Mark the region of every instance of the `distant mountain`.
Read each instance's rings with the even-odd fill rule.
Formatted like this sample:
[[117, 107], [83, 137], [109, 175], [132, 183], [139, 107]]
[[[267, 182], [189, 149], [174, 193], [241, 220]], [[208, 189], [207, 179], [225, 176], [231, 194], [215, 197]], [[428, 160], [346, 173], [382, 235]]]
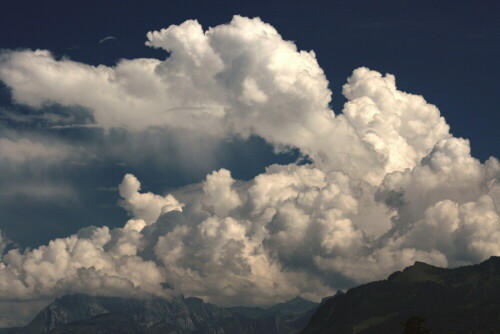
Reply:
[[186, 298], [179, 296], [169, 300], [161, 298], [142, 299], [134, 299], [114, 297], [92, 296], [81, 294], [65, 295], [57, 299], [43, 310], [24, 328], [5, 330], [5, 333], [18, 334], [37, 334], [41, 333], [60, 334], [86, 334], [90, 333], [101, 334], [122, 334], [163, 333], [182, 334], [186, 333], [207, 334], [289, 334], [298, 333], [308, 322], [318, 304], [301, 298], [296, 298], [288, 302], [279, 304], [268, 309], [245, 307], [222, 308], [205, 302], [198, 298]]
[[451, 269], [438, 268], [418, 261], [401, 272], [396, 272], [389, 276], [387, 280], [369, 283], [349, 290], [343, 294], [339, 294], [326, 300], [317, 310], [301, 334], [373, 334], [402, 333], [403, 329], [401, 323], [413, 316], [419, 315], [426, 319], [425, 326], [431, 329], [431, 333], [485, 334], [500, 333], [500, 257], [492, 257], [480, 264]]

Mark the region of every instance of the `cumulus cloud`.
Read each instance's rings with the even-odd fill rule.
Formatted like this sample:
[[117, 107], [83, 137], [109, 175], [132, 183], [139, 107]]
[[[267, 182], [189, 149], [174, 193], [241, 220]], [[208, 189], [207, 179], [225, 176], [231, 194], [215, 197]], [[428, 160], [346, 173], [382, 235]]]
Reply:
[[65, 59], [55, 59], [47, 50], [6, 51], [0, 57], [0, 79], [12, 88], [13, 97], [17, 102], [36, 107], [53, 103], [69, 106], [78, 105], [91, 109], [96, 123], [103, 127], [121, 127], [138, 130], [153, 126], [189, 130], [200, 136], [225, 137], [235, 135], [246, 137], [252, 134], [260, 136], [280, 150], [293, 147], [308, 155], [319, 165], [330, 170], [340, 170], [377, 185], [386, 173], [411, 167], [423, 157], [436, 141], [449, 136], [448, 127], [435, 106], [429, 104], [421, 97], [397, 91], [393, 75], [383, 76], [379, 73], [362, 68], [355, 71], [344, 87], [344, 94], [349, 100], [344, 113], [336, 117], [328, 105], [332, 97], [325, 75], [316, 60], [314, 52], [299, 51], [293, 42], [283, 40], [274, 28], [257, 18], [251, 19], [235, 16], [231, 22], [204, 31], [198, 21], [192, 20], [157, 31], [148, 33], [147, 46], [168, 50], [171, 55], [163, 61], [156, 59], [143, 59], [121, 60], [115, 67], [91, 66]]
[[207, 176], [206, 180], [203, 185], [203, 190], [205, 194], [205, 204], [211, 208], [216, 215], [223, 217], [227, 215], [229, 211], [237, 207], [242, 203], [236, 191], [231, 188], [234, 182], [229, 171], [222, 169], [219, 171], [215, 171], [211, 174]]
[[123, 199], [120, 203], [134, 218], [143, 220], [148, 224], [154, 223], [158, 218], [162, 214], [173, 210], [177, 210], [181, 211], [182, 206], [172, 195], [160, 196], [149, 192], [147, 193], [140, 193], [141, 185], [137, 178], [131, 174], [127, 174], [119, 186], [119, 191], [120, 195]]
[[204, 31], [198, 22], [192, 20], [148, 34], [147, 45], [171, 52], [167, 60], [137, 59], [120, 61], [115, 67], [94, 67], [64, 59], [57, 60], [47, 51], [10, 51], [1, 55], [0, 78], [12, 87], [15, 100], [36, 107], [46, 103], [79, 104], [91, 110], [99, 127], [124, 127], [136, 132], [153, 126], [197, 132], [199, 136], [225, 137], [259, 135], [280, 151], [295, 147], [312, 160], [310, 164], [273, 165], [249, 181], [234, 180], [229, 170], [221, 169], [208, 174], [203, 182], [165, 195], [141, 192], [141, 184], [135, 176], [127, 173], [119, 186], [120, 204], [131, 216], [122, 228], [90, 227], [32, 250], [8, 250], [0, 264], [0, 297], [11, 300], [49, 298], [72, 291], [113, 295], [132, 295], [184, 293], [224, 305], [267, 305], [298, 295], [317, 299], [354, 284], [379, 279], [418, 260], [445, 267], [480, 261], [492, 255], [500, 255], [500, 164], [494, 156], [483, 164], [471, 156], [468, 140], [453, 137], [438, 109], [419, 96], [397, 90], [394, 76], [362, 68], [356, 69], [342, 89], [348, 101], [337, 116], [328, 107], [331, 95], [327, 81], [312, 52], [299, 51], [292, 42], [284, 41], [273, 27], [259, 20], [235, 16], [231, 22]]
[[[457, 175], [450, 175], [453, 171], [442, 167], [450, 161], [442, 156], [434, 167], [440, 178], [482, 175], [482, 181], [469, 185], [469, 193], [476, 196], [451, 196], [457, 191], [438, 191], [440, 184], [430, 177], [428, 187], [413, 189], [408, 194], [425, 197], [431, 188], [437, 193], [429, 198], [421, 215], [410, 215], [407, 206], [418, 205], [406, 199], [406, 187], [398, 185], [403, 194], [400, 200], [389, 203], [397, 208], [384, 218], [391, 223], [383, 235], [375, 239], [359, 222], [359, 211], [368, 199], [360, 195], [369, 184], [360, 185], [342, 172], [325, 173], [313, 165], [274, 165], [251, 181], [235, 183], [228, 171], [223, 169], [208, 175], [205, 181], [191, 190], [192, 195], [182, 208], [172, 195], [163, 196], [140, 192], [140, 182], [128, 173], [119, 187], [124, 206], [132, 217], [123, 228], [89, 227], [70, 237], [51, 241], [49, 245], [22, 252], [14, 248], [4, 256], [0, 270], [2, 295], [11, 299], [47, 298], [72, 291], [100, 294], [140, 296], [150, 294], [168, 296], [172, 291], [164, 289], [165, 283], [174, 288], [174, 292], [200, 296], [210, 301], [225, 305], [239, 304], [266, 305], [298, 294], [317, 299], [339, 288], [383, 277], [418, 260], [444, 266], [476, 262], [494, 254], [499, 254], [500, 223], [496, 202], [498, 198], [498, 178], [500, 164], [493, 158], [486, 164], [475, 163], [476, 173], [470, 168], [456, 168]], [[421, 164], [405, 172], [416, 178], [442, 147], [448, 147], [447, 154], [458, 155], [468, 153], [462, 146], [438, 143]], [[384, 181], [371, 201], [386, 202], [388, 180]], [[388, 175], [387, 179], [404, 173], [395, 172]], [[465, 145], [466, 140], [448, 139]], [[466, 156], [462, 161], [475, 160]]]

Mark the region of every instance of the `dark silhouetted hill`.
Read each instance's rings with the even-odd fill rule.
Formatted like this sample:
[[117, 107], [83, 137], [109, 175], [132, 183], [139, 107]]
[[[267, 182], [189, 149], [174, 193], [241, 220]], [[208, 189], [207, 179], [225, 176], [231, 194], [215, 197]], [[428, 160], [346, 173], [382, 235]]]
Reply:
[[500, 333], [500, 257], [493, 257], [479, 264], [452, 269], [439, 268], [418, 261], [401, 272], [395, 272], [386, 280], [369, 283], [349, 290], [344, 294], [339, 294], [326, 300], [317, 310], [301, 334], [377, 334], [402, 333], [402, 323], [413, 316], [418, 315], [426, 319], [425, 325], [435, 334], [454, 332], [458, 334], [485, 334]]

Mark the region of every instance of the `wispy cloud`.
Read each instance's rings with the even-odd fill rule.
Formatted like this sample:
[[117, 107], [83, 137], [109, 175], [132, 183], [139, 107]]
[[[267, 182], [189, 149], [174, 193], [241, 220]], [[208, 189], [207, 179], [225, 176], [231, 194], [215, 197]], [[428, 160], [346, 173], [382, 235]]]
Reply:
[[107, 36], [105, 37], [101, 39], [100, 39], [98, 43], [101, 44], [111, 40], [115, 40], [117, 39], [113, 36]]
[[28, 184], [18, 184], [5, 187], [0, 190], [0, 197], [8, 198], [17, 197], [18, 196], [44, 202], [64, 202], [77, 200], [78, 195], [74, 188], [68, 185], [58, 184], [53, 183], [37, 184], [30, 183]]
[[71, 152], [70, 147], [60, 144], [47, 144], [40, 142], [36, 142], [26, 138], [23, 138], [12, 140], [8, 138], [0, 138], [0, 159], [6, 159], [15, 162], [22, 162], [33, 159], [42, 159], [49, 160], [53, 162], [63, 159], [69, 156]]

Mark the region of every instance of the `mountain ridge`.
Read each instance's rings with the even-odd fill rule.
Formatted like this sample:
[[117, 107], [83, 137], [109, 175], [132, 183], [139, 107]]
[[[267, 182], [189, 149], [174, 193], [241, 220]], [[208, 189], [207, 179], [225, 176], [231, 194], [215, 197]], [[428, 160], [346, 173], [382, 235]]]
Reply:
[[367, 283], [348, 290], [347, 292], [328, 299], [320, 305], [308, 324], [300, 334], [351, 334], [381, 334], [402, 332], [402, 322], [415, 315], [420, 315], [427, 319], [427, 326], [435, 333], [447, 333], [453, 331], [462, 334], [496, 333], [500, 328], [500, 257], [493, 256], [478, 264], [453, 268], [441, 268], [418, 261], [401, 271], [394, 272], [385, 280]]
[[305, 325], [312, 314], [310, 310], [315, 308], [318, 304], [301, 298], [295, 298], [288, 302], [277, 304], [278, 308], [273, 310], [258, 308], [242, 307], [224, 308], [205, 302], [200, 298], [179, 296], [174, 297], [170, 300], [158, 297], [154, 297], [147, 299], [137, 299], [116, 297], [96, 296], [81, 294], [70, 294], [58, 298], [41, 311], [28, 325], [22, 328], [4, 329], [3, 333], [18, 334], [36, 334], [40, 333], [61, 334], [70, 333], [74, 334], [83, 333], [118, 334], [132, 333], [136, 334], [151, 333], [166, 333], [179, 334], [183, 333], [212, 334], [238, 333], [249, 334], [257, 333], [268, 334], [279, 334], [298, 333]]

